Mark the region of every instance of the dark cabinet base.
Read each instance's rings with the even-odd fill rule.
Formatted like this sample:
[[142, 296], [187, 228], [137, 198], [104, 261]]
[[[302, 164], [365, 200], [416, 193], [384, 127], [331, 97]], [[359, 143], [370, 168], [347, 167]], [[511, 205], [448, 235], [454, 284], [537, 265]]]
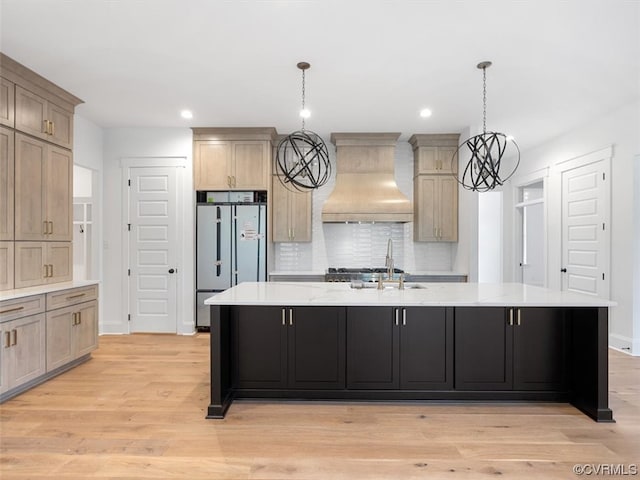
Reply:
[[[232, 374], [235, 368], [233, 350], [236, 340], [233, 324], [234, 306], [211, 306], [210, 360], [211, 372], [211, 399], [206, 418], [223, 418], [234, 399], [324, 400], [367, 401], [405, 401], [460, 402], [474, 401], [489, 402], [568, 402], [598, 422], [613, 422], [613, 414], [608, 405], [608, 311], [606, 307], [563, 308], [563, 345], [561, 350], [567, 359], [559, 378], [564, 378], [561, 390], [550, 388], [559, 385], [552, 376], [553, 382], [545, 382], [545, 390], [531, 390], [525, 381], [525, 389], [518, 389], [518, 382], [513, 383], [511, 390], [493, 384], [493, 388], [475, 386], [470, 376], [464, 377], [464, 389], [457, 389], [455, 385], [450, 389], [414, 390], [401, 384], [389, 388], [388, 384], [377, 388], [371, 384], [369, 389], [349, 389], [349, 382], [344, 383], [344, 388], [318, 388], [314, 386], [293, 388], [289, 385], [272, 388], [251, 388], [237, 385]], [[468, 364], [467, 374], [471, 375], [473, 366]], [[542, 371], [547, 378], [546, 366]]]

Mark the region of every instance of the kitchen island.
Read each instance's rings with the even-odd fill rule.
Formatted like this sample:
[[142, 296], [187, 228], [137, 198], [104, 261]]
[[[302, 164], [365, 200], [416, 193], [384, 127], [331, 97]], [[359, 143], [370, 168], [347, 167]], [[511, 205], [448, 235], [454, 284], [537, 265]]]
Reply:
[[405, 289], [352, 288], [348, 283], [250, 282], [241, 284], [206, 300], [211, 312], [211, 400], [206, 418], [223, 418], [234, 398], [417, 401], [546, 401], [570, 403], [597, 421], [614, 421], [608, 406], [608, 361], [607, 356], [608, 308], [615, 303], [594, 297], [519, 284], [430, 283], [405, 285]]

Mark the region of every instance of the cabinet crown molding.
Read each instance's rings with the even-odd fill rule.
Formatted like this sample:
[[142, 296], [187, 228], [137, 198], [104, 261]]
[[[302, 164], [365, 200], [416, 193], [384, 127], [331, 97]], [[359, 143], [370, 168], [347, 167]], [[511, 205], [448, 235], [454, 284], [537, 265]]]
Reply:
[[389, 132], [385, 133], [381, 132], [376, 132], [374, 133], [331, 133], [330, 140], [336, 147], [341, 146], [391, 146], [395, 147], [398, 139], [402, 133], [396, 132]]
[[413, 151], [420, 147], [432, 147], [453, 146], [458, 147], [460, 134], [454, 133], [456, 134], [415, 134], [410, 137], [408, 141], [412, 145]]
[[274, 127], [193, 127], [193, 140], [261, 140], [275, 142], [278, 134]]
[[13, 82], [21, 85], [33, 92], [72, 112], [76, 106], [84, 102], [84, 101], [65, 90], [1, 52], [0, 53], [0, 70], [2, 77]]

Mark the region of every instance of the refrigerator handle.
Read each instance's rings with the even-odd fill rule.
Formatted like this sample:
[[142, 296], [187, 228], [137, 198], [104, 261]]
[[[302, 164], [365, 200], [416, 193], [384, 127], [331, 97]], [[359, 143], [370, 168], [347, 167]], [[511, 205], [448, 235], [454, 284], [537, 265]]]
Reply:
[[220, 278], [221, 272], [221, 211], [220, 207], [216, 207], [216, 263], [215, 261], [216, 269], [216, 275]]

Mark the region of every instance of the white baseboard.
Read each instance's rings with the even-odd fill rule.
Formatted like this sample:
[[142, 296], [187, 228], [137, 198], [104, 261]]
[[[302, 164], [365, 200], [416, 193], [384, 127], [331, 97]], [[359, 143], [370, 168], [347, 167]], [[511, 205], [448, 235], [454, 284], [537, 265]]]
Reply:
[[609, 334], [609, 347], [627, 354], [634, 356], [640, 356], [640, 339], [635, 339], [628, 337], [616, 334]]

